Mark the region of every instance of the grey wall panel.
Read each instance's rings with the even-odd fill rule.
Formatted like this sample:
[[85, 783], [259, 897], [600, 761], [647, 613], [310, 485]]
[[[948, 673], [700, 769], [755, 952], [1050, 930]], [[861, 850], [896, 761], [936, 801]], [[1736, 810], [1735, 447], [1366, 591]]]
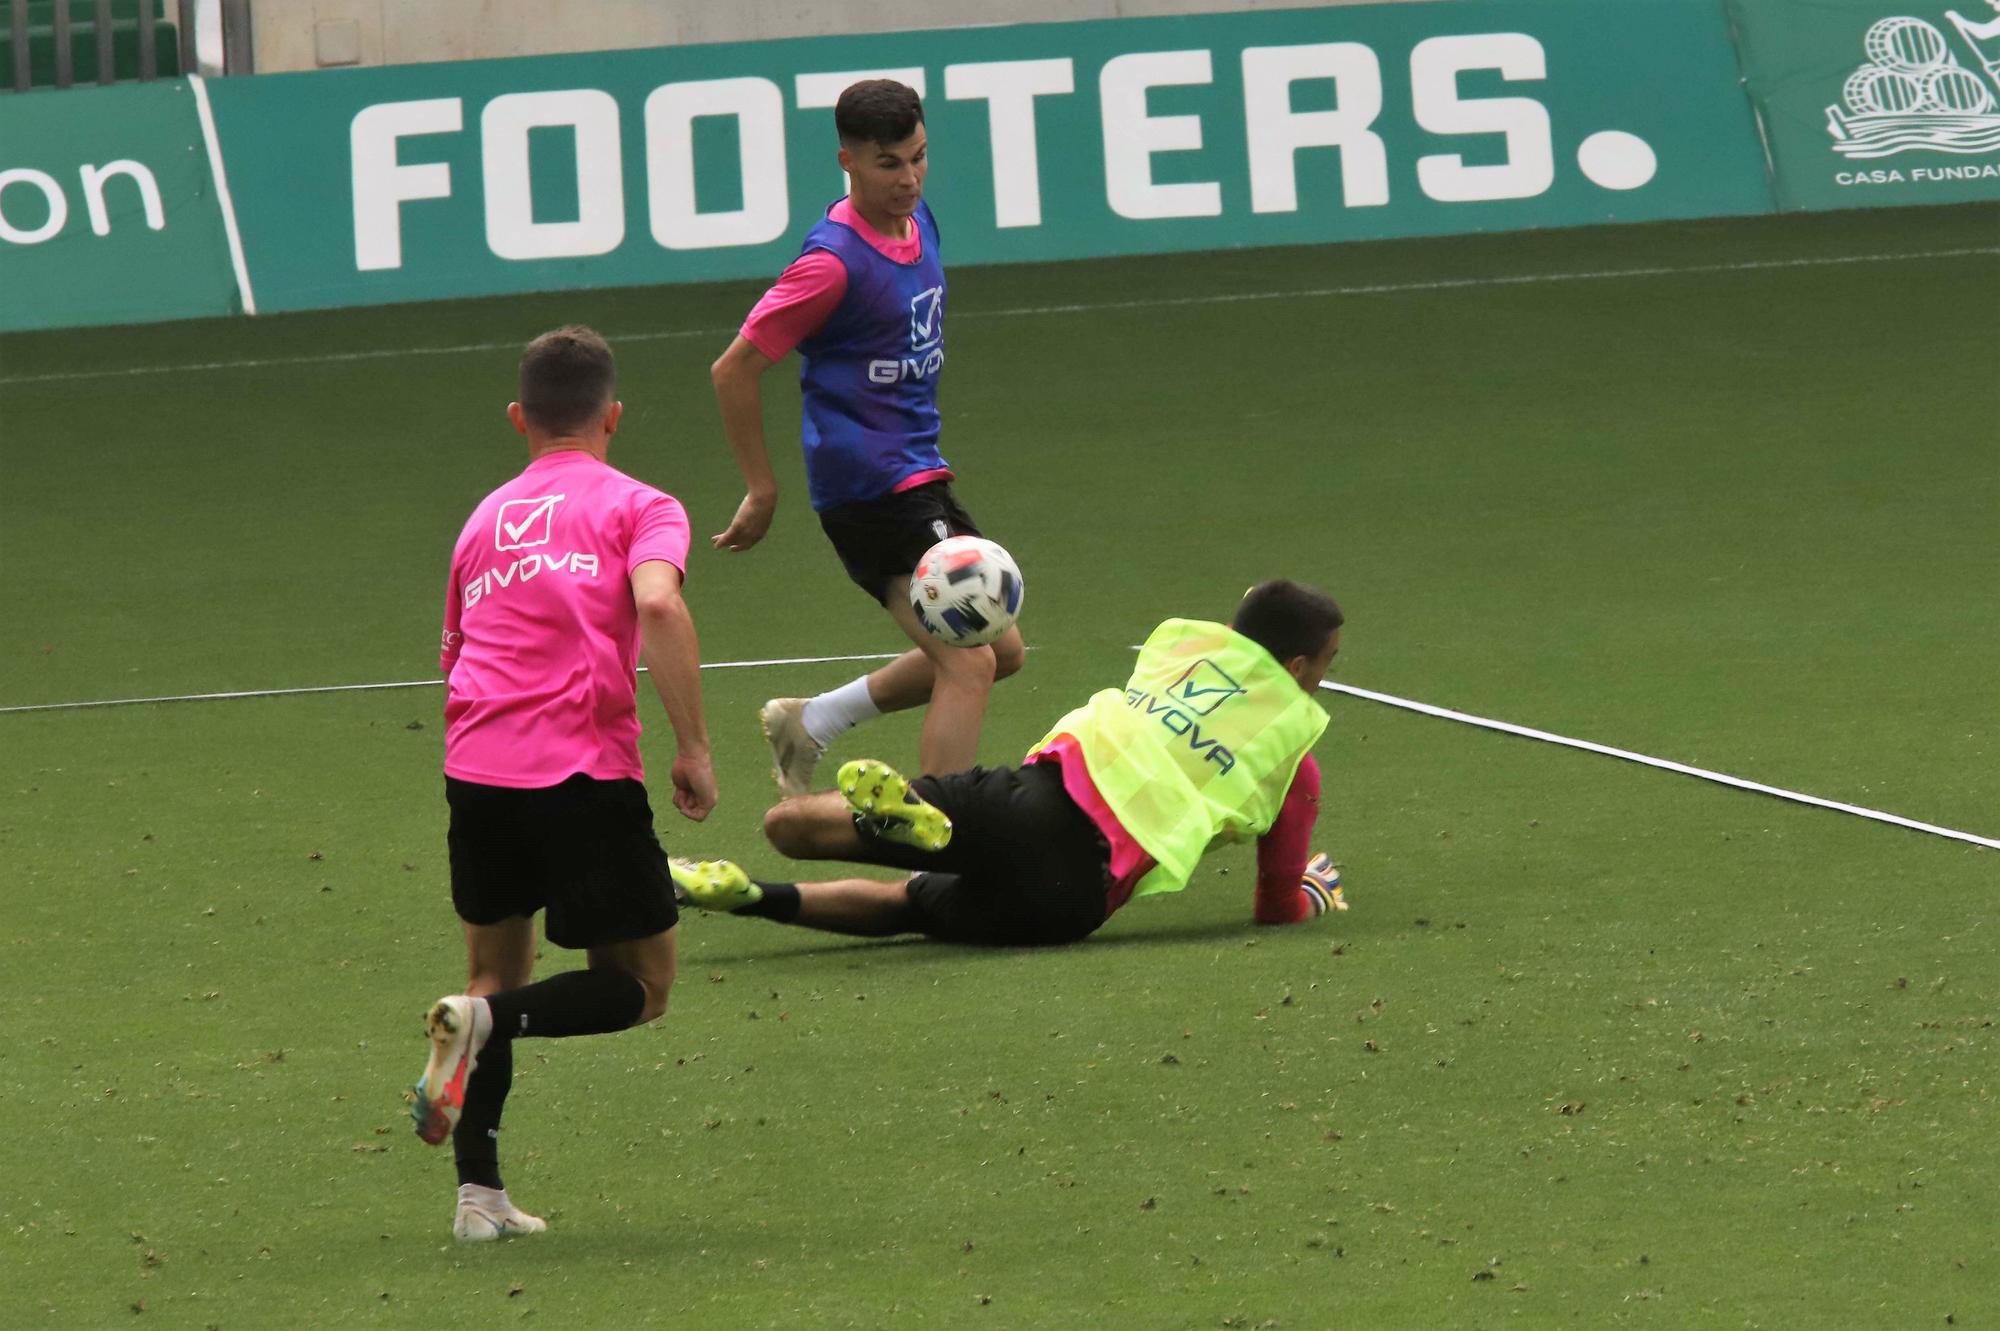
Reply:
[[1382, 0], [680, 0], [676, 4], [653, 0], [250, 0], [257, 72], [274, 72], [354, 65], [399, 64], [929, 28], [1317, 7]]

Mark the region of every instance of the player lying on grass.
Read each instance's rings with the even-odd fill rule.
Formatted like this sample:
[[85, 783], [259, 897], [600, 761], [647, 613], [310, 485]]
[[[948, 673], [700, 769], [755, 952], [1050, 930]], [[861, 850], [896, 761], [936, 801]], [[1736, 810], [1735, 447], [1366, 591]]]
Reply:
[[[609, 1033], [649, 1022], [663, 1013], [676, 968], [677, 907], [642, 779], [634, 673], [642, 652], [676, 738], [672, 803], [688, 819], [704, 819], [717, 800], [702, 710], [697, 633], [680, 591], [689, 543], [687, 516], [677, 500], [608, 466], [605, 455], [621, 418], [611, 349], [588, 328], [568, 327], [538, 337], [523, 356], [511, 422], [529, 440], [529, 466], [478, 505], [459, 536], [451, 567], [440, 664], [447, 677], [445, 761], [451, 893], [467, 944], [467, 989], [436, 1001], [426, 1017], [431, 1056], [411, 1100], [418, 1136], [434, 1146], [452, 1137], [460, 1185], [454, 1232], [462, 1241], [541, 1231], [545, 1222], [514, 1207], [499, 1174], [496, 1136], [511, 1083], [513, 1041]], [[531, 983], [537, 951], [534, 915], [545, 908], [550, 943], [587, 952], [588, 966]]]
[[1337, 650], [1342, 613], [1331, 599], [1314, 589], [1279, 579], [1247, 592], [1230, 625], [1169, 619], [1148, 638], [1126, 687], [1104, 690], [1061, 719], [1021, 766], [918, 778], [910, 783], [881, 762], [860, 759], [840, 768], [839, 790], [786, 799], [766, 813], [765, 832], [776, 849], [795, 859], [852, 861], [909, 870], [912, 876], [891, 881], [856, 878], [800, 883], [753, 881], [732, 861], [673, 861], [670, 869], [685, 902], [837, 933], [876, 936], [913, 932], [952, 942], [1009, 945], [1061, 944], [1085, 938], [1133, 897], [1181, 890], [1211, 844], [1259, 837], [1254, 917], [1260, 923], [1294, 923], [1344, 907], [1336, 871], [1325, 855], [1308, 857], [1321, 780], [1310, 751], [1328, 721], [1314, 694]]

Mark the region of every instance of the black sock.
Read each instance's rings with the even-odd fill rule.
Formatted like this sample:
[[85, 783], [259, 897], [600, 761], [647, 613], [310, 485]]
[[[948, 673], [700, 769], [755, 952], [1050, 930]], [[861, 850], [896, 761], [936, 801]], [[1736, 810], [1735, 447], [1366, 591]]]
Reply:
[[452, 1137], [459, 1184], [474, 1184], [499, 1190], [504, 1188], [498, 1167], [497, 1136], [504, 1104], [511, 1087], [513, 1065], [511, 1041], [493, 1038], [481, 1050], [472, 1076], [466, 1088], [465, 1103]]
[[561, 1038], [621, 1031], [635, 1024], [645, 1007], [646, 991], [637, 978], [616, 969], [590, 969], [562, 973], [523, 987], [491, 995], [488, 1000], [492, 1012], [495, 1041], [521, 1037]]
[[746, 916], [757, 916], [780, 922], [791, 922], [798, 916], [802, 903], [801, 892], [796, 884], [753, 880], [762, 890], [763, 895], [758, 901], [733, 909], [731, 913]]

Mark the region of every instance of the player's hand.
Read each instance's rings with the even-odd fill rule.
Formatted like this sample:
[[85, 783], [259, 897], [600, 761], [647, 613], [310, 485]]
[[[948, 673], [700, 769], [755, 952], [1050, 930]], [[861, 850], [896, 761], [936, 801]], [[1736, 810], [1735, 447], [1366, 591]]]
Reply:
[[759, 542], [767, 533], [774, 517], [777, 501], [776, 494], [762, 495], [753, 492], [746, 494], [729, 526], [722, 532], [712, 537], [712, 544], [717, 549], [733, 551], [746, 551]]
[[671, 782], [674, 788], [673, 803], [682, 815], [694, 821], [703, 821], [716, 804], [718, 797], [710, 759], [706, 754], [691, 756], [685, 753], [677, 755], [671, 769]]
[[1340, 886], [1340, 871], [1325, 853], [1316, 853], [1308, 863], [1302, 875], [1301, 888], [1311, 904], [1311, 915], [1316, 916], [1332, 911], [1345, 911], [1349, 909]]

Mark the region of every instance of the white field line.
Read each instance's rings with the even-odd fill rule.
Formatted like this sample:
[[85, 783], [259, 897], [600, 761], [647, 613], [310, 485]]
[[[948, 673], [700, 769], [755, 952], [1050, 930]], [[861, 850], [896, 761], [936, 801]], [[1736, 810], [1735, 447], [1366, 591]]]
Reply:
[[1526, 274], [1262, 292], [1224, 293], [1197, 296], [1144, 298], [1130, 301], [1030, 307], [959, 314], [957, 318], [998, 317], [1226, 304], [1273, 300], [1418, 293], [1477, 288], [1761, 271], [2000, 255], [2000, 246], [1943, 250], [1732, 262], [1712, 264]]
[[[1328, 681], [1321, 684], [1322, 689], [1473, 726], [1612, 757], [1761, 794], [1998, 850], [1999, 840], [1767, 784], [1732, 775], [1420, 702], [1355, 686]], [[60, 711], [160, 703], [214, 701], [437, 687], [442, 679], [420, 680], [69, 702], [0, 707], [0, 714]], [[883, 661], [894, 659], [893, 653], [767, 659], [703, 663], [704, 670]]]
[[[5, 706], [0, 708], [0, 714], [63, 711], [151, 704], [216, 701], [439, 687], [443, 682], [442, 678], [326, 686], [283, 688]], [[701, 663], [701, 670], [712, 670], [838, 663], [889, 661], [895, 659], [896, 653], [842, 655]]]
[[[123, 369], [76, 371], [0, 378], [0, 386], [230, 370], [317, 365], [333, 365], [424, 356], [443, 356], [511, 350], [518, 351], [526, 342], [518, 339], [501, 342], [487, 342], [281, 357], [150, 365]], [[615, 343], [684, 338], [719, 338], [733, 336], [737, 329], [683, 329], [613, 335], [608, 338]]]
[[[953, 320], [1006, 318], [1235, 304], [1264, 301], [1409, 294], [1481, 288], [1785, 270], [1864, 264], [1909, 262], [2000, 255], [2000, 246], [1923, 251], [1743, 261], [1681, 266], [1664, 266], [1475, 277], [1470, 278], [1135, 299], [1127, 301], [1029, 306], [957, 312]], [[37, 384], [244, 369], [344, 364], [421, 356], [443, 356], [519, 350], [522, 340], [500, 341], [142, 366], [0, 377], [0, 386]], [[735, 327], [641, 331], [606, 335], [613, 344], [689, 338], [718, 339], [734, 335]]]
[[1430, 716], [1616, 758], [1740, 789], [1998, 850], [2000, 841], [1876, 810], [1776, 787], [1739, 777], [1592, 742], [1478, 716], [1349, 685], [1323, 681], [1322, 688]]

